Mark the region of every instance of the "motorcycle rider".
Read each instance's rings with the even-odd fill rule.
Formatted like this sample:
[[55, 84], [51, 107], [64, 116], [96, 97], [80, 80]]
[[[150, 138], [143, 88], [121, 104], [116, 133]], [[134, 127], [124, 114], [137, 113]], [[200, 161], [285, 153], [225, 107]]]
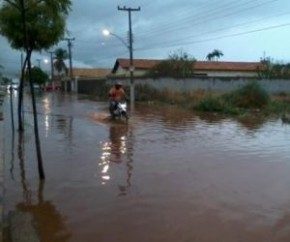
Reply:
[[128, 98], [126, 94], [124, 89], [123, 88], [122, 83], [118, 81], [119, 82], [116, 82], [114, 86], [110, 88], [109, 93], [110, 101], [110, 105], [109, 109], [110, 111], [111, 117], [115, 117], [114, 116], [113, 114], [115, 109], [116, 109], [119, 102], [125, 99], [126, 100], [128, 100]]

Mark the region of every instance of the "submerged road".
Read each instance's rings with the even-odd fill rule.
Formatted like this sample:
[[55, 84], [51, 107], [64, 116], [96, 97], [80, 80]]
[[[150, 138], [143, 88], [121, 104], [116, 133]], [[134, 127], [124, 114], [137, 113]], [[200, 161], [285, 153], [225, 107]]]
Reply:
[[218, 241], [229, 242], [237, 241], [242, 242], [288, 242], [290, 238], [290, 149], [290, 125], [283, 125], [279, 119], [258, 119], [236, 120], [215, 115], [199, 115], [171, 107], [151, 105], [137, 105], [133, 115], [128, 124], [120, 122], [107, 122], [107, 103], [95, 101], [89, 97], [48, 93], [37, 97], [39, 126], [46, 179], [44, 183], [40, 183], [38, 179], [32, 120], [32, 110], [29, 100], [29, 96], [25, 97], [25, 134], [22, 138], [16, 133], [12, 135], [9, 103], [6, 99], [4, 110], [7, 114], [3, 124], [5, 128], [5, 186], [4, 213], [5, 217], [11, 211], [20, 211], [30, 214], [36, 220], [41, 240], [46, 242], [77, 242], [81, 241], [122, 242], [177, 242], [214, 242]]

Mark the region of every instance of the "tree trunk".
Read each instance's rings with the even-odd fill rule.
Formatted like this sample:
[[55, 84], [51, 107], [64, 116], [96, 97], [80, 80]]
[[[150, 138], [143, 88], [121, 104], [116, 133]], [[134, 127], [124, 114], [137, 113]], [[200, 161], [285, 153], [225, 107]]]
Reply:
[[14, 110], [13, 106], [14, 108], [13, 101], [12, 88], [10, 85], [10, 91], [9, 89], [10, 93], [10, 106], [11, 118], [12, 132], [14, 136], [15, 127], [14, 122]]
[[[32, 50], [34, 49], [29, 48], [27, 31], [26, 20], [26, 11], [25, 4], [24, 0], [20, 0], [21, 9], [21, 13], [23, 24], [23, 29], [25, 45], [26, 54], [26, 58], [28, 65], [28, 76], [30, 87], [32, 99], [33, 113], [34, 125], [35, 141], [37, 156], [38, 167], [39, 175], [40, 179], [43, 180], [45, 179], [45, 176], [43, 168], [43, 164], [42, 158], [40, 141], [39, 137], [38, 126], [37, 114], [36, 107], [35, 98], [32, 80], [31, 69], [31, 58]], [[21, 118], [22, 118], [22, 114], [21, 113]], [[21, 125], [22, 123], [22, 119], [21, 120]]]
[[28, 55], [27, 57], [27, 54], [23, 65], [21, 69], [21, 75], [19, 89], [18, 109], [18, 124], [19, 132], [23, 132], [24, 131], [23, 120], [24, 119], [23, 114], [23, 97], [24, 81], [25, 69], [27, 62]]
[[38, 166], [39, 176], [41, 180], [45, 179], [45, 175], [44, 173], [42, 156], [41, 151], [40, 138], [39, 140], [38, 124], [37, 111], [36, 106], [35, 97], [32, 79], [31, 76], [31, 58], [32, 50], [29, 50], [27, 54], [28, 68], [28, 72], [30, 89], [31, 93], [33, 110], [34, 129], [35, 137], [35, 141], [37, 156]]

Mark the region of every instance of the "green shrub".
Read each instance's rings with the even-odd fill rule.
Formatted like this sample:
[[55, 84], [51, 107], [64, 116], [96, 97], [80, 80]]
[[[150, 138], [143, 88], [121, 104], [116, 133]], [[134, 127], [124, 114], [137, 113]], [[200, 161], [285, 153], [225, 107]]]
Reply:
[[236, 108], [230, 105], [226, 102], [220, 97], [214, 97], [210, 95], [208, 95], [200, 100], [194, 107], [194, 111], [195, 110], [206, 112], [217, 112], [227, 114], [231, 114], [235, 115], [239, 113], [239, 109]]
[[250, 83], [239, 89], [231, 93], [223, 95], [223, 100], [224, 98], [225, 102], [229, 103], [233, 106], [241, 108], [261, 108], [269, 104], [270, 102], [270, 95], [256, 82], [250, 82]]
[[210, 112], [220, 112], [223, 108], [222, 100], [219, 98], [215, 98], [209, 95], [200, 100], [195, 107], [196, 110]]

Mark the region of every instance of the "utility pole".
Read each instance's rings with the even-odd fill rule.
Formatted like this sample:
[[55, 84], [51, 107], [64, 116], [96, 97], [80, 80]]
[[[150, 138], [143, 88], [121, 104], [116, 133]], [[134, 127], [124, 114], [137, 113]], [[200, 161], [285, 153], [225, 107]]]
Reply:
[[53, 57], [54, 51], [48, 51], [49, 55], [50, 53], [50, 57], [51, 71], [51, 80], [52, 90], [54, 90], [54, 70], [53, 61]]
[[23, 68], [24, 62], [23, 51], [22, 53], [21, 51], [21, 69], [20, 67], [21, 73]]
[[41, 69], [41, 59], [37, 59], [39, 69]]
[[[70, 84], [73, 80], [73, 76], [72, 65], [72, 51], [71, 53], [72, 41], [76, 40], [74, 39], [76, 38], [66, 38], [63, 40], [66, 40], [68, 44], [69, 60], [70, 77]], [[66, 88], [66, 85], [65, 86]]]
[[132, 29], [131, 12], [134, 11], [140, 11], [141, 9], [140, 7], [136, 8], [128, 8], [124, 6], [123, 8], [122, 8], [118, 6], [118, 10], [121, 11], [126, 11], [128, 12], [129, 22], [129, 44], [130, 60], [130, 64], [129, 68], [130, 74], [130, 93], [131, 109], [133, 112], [135, 100], [135, 96], [134, 79], [134, 72], [133, 53], [133, 46]]

